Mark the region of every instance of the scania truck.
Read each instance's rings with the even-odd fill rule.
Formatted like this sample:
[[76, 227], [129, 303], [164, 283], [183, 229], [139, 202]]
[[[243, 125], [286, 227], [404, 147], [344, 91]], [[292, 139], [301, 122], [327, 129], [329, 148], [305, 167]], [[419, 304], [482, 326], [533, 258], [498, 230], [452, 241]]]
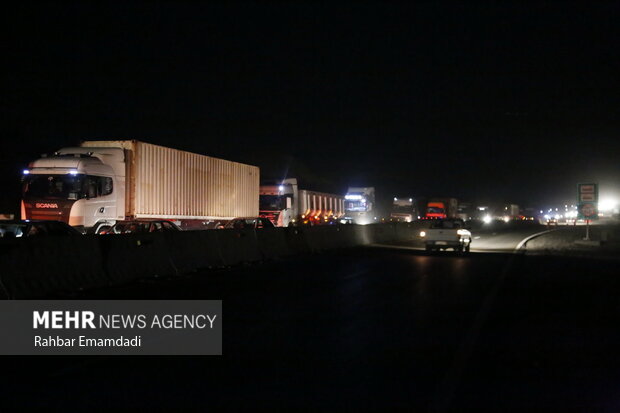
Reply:
[[212, 220], [225, 221], [238, 217], [258, 216], [259, 167], [215, 158], [133, 140], [104, 141], [84, 141], [77, 147], [68, 147], [34, 161], [23, 172], [23, 185], [21, 211], [22, 219], [38, 219], [63, 221], [76, 228], [97, 233], [108, 229], [118, 221], [130, 219], [166, 219], [191, 228]]
[[301, 189], [299, 190], [297, 178], [289, 178], [282, 181], [266, 183], [260, 187], [260, 216], [271, 220], [275, 226], [282, 227], [302, 225], [322, 225], [334, 223], [344, 215], [344, 196]]

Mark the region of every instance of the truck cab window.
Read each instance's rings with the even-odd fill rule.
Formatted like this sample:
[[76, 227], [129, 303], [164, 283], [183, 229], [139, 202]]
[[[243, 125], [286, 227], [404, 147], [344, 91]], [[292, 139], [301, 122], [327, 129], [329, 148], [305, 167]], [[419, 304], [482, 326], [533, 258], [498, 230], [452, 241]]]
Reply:
[[113, 191], [113, 179], [109, 177], [101, 177], [101, 195], [103, 196], [111, 194]]
[[87, 175], [84, 180], [83, 193], [83, 197], [90, 198], [94, 198], [111, 194], [113, 190], [113, 180], [109, 177], [95, 176]]

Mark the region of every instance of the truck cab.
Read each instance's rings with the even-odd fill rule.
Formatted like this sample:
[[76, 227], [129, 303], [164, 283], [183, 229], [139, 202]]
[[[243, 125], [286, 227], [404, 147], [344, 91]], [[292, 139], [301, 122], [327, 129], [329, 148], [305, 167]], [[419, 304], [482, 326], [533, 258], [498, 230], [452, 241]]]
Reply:
[[265, 184], [260, 186], [259, 195], [259, 213], [260, 217], [267, 218], [276, 226], [281, 227], [287, 227], [295, 224], [297, 219], [298, 211], [296, 204], [298, 196], [297, 179], [291, 178], [278, 183]]
[[375, 187], [349, 187], [346, 195], [345, 196], [345, 220], [362, 225], [370, 224], [375, 222]]
[[33, 162], [23, 171], [22, 186], [22, 220], [55, 220], [64, 222], [80, 230], [92, 229], [96, 231], [111, 227], [118, 220], [124, 218], [124, 172], [121, 177], [110, 162], [117, 158], [123, 160], [123, 150], [106, 148], [105, 153], [95, 154], [94, 148], [64, 148], [49, 156], [45, 156]]

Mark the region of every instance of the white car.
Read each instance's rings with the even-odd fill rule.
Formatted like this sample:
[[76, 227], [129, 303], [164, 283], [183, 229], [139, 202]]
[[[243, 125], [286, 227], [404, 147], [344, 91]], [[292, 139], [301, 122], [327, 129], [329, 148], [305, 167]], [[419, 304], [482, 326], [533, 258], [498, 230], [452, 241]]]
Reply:
[[421, 231], [420, 235], [424, 241], [425, 245], [427, 251], [440, 250], [451, 248], [460, 252], [469, 252], [472, 238], [471, 233], [462, 219], [446, 219], [434, 221], [429, 229]]

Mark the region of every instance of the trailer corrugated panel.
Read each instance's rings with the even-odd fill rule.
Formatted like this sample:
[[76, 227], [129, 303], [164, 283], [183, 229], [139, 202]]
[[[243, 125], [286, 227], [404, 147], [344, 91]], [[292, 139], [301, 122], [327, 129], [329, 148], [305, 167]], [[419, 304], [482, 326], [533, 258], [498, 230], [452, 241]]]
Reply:
[[97, 147], [123, 147], [127, 152], [126, 160], [128, 164], [127, 195], [127, 215], [142, 218], [195, 219], [231, 219], [235, 217], [249, 217], [258, 216], [259, 188], [259, 168], [253, 166], [146, 143], [137, 141], [87, 141], [82, 146]]
[[306, 214], [317, 213], [320, 211], [331, 211], [334, 216], [338, 218], [344, 215], [344, 196], [318, 192], [307, 190], [299, 190], [300, 214]]

